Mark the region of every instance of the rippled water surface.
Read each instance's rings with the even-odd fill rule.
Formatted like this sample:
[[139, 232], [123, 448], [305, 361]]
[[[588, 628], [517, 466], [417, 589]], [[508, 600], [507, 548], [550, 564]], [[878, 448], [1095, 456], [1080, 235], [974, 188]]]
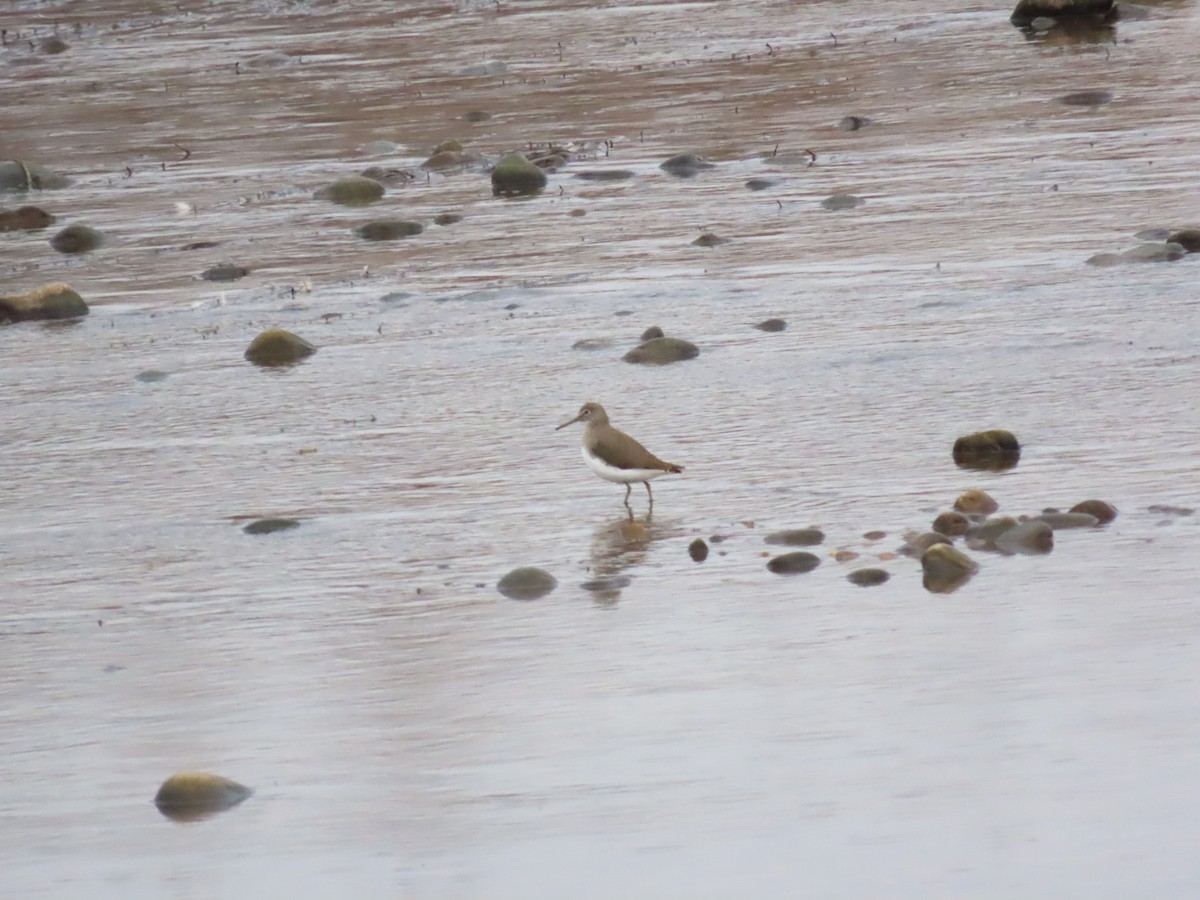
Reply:
[[[1113, 31], [1027, 38], [999, 5], [859, 2], [197, 2], [7, 2], [0, 6], [0, 154], [70, 174], [72, 187], [0, 203], [36, 202], [59, 218], [50, 231], [0, 234], [0, 294], [67, 280], [93, 307], [79, 324], [0, 327], [0, 758], [0, 894], [7, 897], [1186, 897], [1200, 892], [1193, 837], [1200, 822], [1200, 614], [1196, 588], [1200, 259], [1099, 268], [1084, 260], [1137, 245], [1137, 231], [1200, 221], [1200, 114], [1194, 90], [1200, 14], [1193, 2], [1131, 4]], [[1121, 510], [1106, 529], [1060, 532], [1049, 557], [977, 555], [982, 571], [953, 595], [926, 593], [918, 563], [893, 552], [969, 486], [985, 488], [1013, 515], [1100, 497]], [[553, 429], [588, 399], [604, 403], [615, 422], [687, 472], [656, 481], [653, 518], [638, 492], [630, 530], [618, 487], [593, 478], [578, 459], [578, 431]], [[419, 164], [448, 136], [488, 160], [534, 142], [570, 144], [575, 156], [534, 200], [493, 200], [484, 165], [428, 175]], [[246, 804], [203, 823], [169, 822], [149, 802], [163, 778], [185, 769], [211, 770], [256, 787]], [[1021, 464], [1006, 473], [963, 472], [949, 458], [955, 437], [985, 427], [1008, 427], [1023, 441]], [[826, 531], [818, 570], [788, 579], [767, 572], [766, 532], [810, 524]], [[323, 184], [371, 165], [414, 173], [370, 209], [345, 209], [312, 196]], [[241, 358], [249, 339], [270, 325], [297, 331], [321, 349], [291, 370], [257, 370]], [[651, 369], [619, 361], [649, 324], [701, 346], [697, 360]], [[519, 564], [548, 568], [560, 587], [536, 603], [504, 600], [495, 581]], [[55, 254], [46, 238], [73, 221], [104, 230], [106, 246], [81, 258]], [[352, 231], [370, 218], [412, 218], [428, 229], [408, 241], [370, 245]], [[674, 152], [702, 153], [716, 168], [678, 180], [657, 167]], [[261, 515], [300, 518], [300, 529], [255, 538], [240, 528]], [[892, 573], [884, 587], [858, 589], [844, 575], [872, 563]], [[1113, 102], [1090, 108], [1057, 102], [1066, 92], [1103, 89]], [[252, 270], [230, 285], [197, 278], [223, 261]], [[574, 173], [603, 168], [632, 170], [629, 180], [593, 182]], [[826, 211], [819, 202], [837, 192], [864, 199], [855, 209]], [[687, 544], [716, 535], [707, 562], [692, 563]], [[35, 50], [56, 29], [70, 47], [56, 56]], [[751, 328], [773, 315], [788, 320], [781, 334]], [[730, 240], [710, 250], [691, 244], [704, 231]], [[847, 114], [873, 120], [858, 132], [836, 127]]]

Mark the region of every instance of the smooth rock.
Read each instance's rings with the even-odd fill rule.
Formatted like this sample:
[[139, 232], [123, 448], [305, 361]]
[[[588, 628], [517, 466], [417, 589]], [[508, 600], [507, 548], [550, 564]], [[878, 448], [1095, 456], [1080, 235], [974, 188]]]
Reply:
[[959, 496], [953, 505], [954, 509], [967, 514], [978, 513], [989, 515], [997, 511], [1000, 506], [991, 496], [981, 489], [969, 489]]
[[384, 196], [386, 190], [383, 184], [373, 179], [358, 175], [353, 175], [340, 178], [317, 191], [315, 195], [318, 199], [328, 200], [336, 204], [351, 207], [362, 207], [378, 200]]
[[932, 525], [933, 531], [952, 538], [964, 535], [970, 527], [970, 522], [965, 515], [957, 511], [946, 511], [936, 517]]
[[294, 529], [300, 526], [301, 522], [295, 519], [276, 517], [257, 519], [243, 527], [243, 532], [252, 535], [261, 535]]
[[207, 281], [218, 282], [230, 282], [238, 280], [248, 275], [250, 270], [241, 266], [230, 264], [219, 264], [208, 269], [201, 273], [200, 278]]
[[712, 233], [705, 233], [700, 236], [691, 242], [691, 245], [700, 247], [709, 248], [720, 246], [729, 243], [729, 239], [721, 237]]
[[1033, 554], [1048, 554], [1054, 546], [1053, 529], [1045, 521], [1029, 520], [1018, 524], [996, 536], [995, 545], [998, 550], [1008, 553]]
[[163, 381], [169, 377], [169, 373], [158, 370], [151, 369], [140, 372], [134, 376], [135, 380], [142, 383], [155, 383]]
[[442, 213], [435, 217], [433, 221], [436, 225], [445, 227], [462, 221], [464, 217], [458, 213]]
[[50, 171], [40, 166], [19, 160], [0, 161], [0, 192], [14, 192], [34, 190], [53, 190], [67, 187], [71, 182], [69, 178]]
[[687, 178], [692, 177], [702, 171], [715, 168], [714, 164], [707, 161], [701, 157], [690, 153], [684, 153], [672, 157], [660, 164], [661, 169], [676, 177]]
[[700, 354], [697, 346], [679, 338], [659, 337], [645, 342], [625, 354], [622, 358], [624, 362], [648, 365], [662, 365], [695, 358]]
[[238, 805], [253, 794], [253, 789], [224, 777], [202, 772], [180, 772], [169, 777], [160, 787], [154, 799], [155, 806], [165, 815], [173, 819], [190, 820], [204, 817]]
[[783, 530], [770, 533], [764, 539], [767, 544], [791, 546], [811, 546], [821, 544], [825, 539], [825, 534], [818, 528], [804, 528]]
[[1113, 11], [1114, 0], [1019, 0], [1010, 17], [1010, 22], [1016, 27], [1028, 27], [1038, 17], [1060, 18], [1084, 17], [1101, 19], [1109, 15]]
[[539, 167], [531, 162], [521, 153], [511, 152], [502, 157], [496, 164], [491, 173], [493, 195], [510, 197], [537, 194], [547, 185], [547, 176]]
[[661, 338], [665, 336], [663, 329], [659, 326], [655, 325], [647, 328], [642, 334], [638, 340], [643, 343], [657, 338]]
[[758, 323], [753, 326], [756, 329], [764, 332], [775, 333], [784, 331], [787, 326], [786, 321], [780, 318], [771, 318]]
[[34, 320], [54, 320], [74, 318], [87, 315], [89, 311], [88, 306], [78, 294], [65, 283], [53, 283], [41, 286], [21, 295], [0, 296], [0, 323]]
[[245, 358], [256, 365], [270, 367], [294, 364], [316, 352], [316, 347], [297, 335], [283, 329], [273, 328], [264, 331], [255, 337], [245, 352]]
[[851, 571], [847, 576], [848, 581], [858, 586], [875, 586], [880, 585], [886, 582], [890, 579], [890, 573], [884, 569], [872, 567]]
[[450, 138], [442, 141], [434, 148], [433, 153], [448, 152], [462, 152], [464, 148], [462, 144], [456, 139]]
[[948, 544], [935, 544], [925, 551], [920, 560], [923, 572], [923, 584], [925, 589], [933, 593], [950, 593], [965, 584], [979, 569], [978, 564], [963, 553]]
[[55, 217], [41, 208], [34, 206], [23, 206], [13, 210], [0, 210], [0, 232], [4, 232], [24, 230], [39, 230], [47, 227], [55, 221]]
[[837, 211], [851, 209], [860, 205], [866, 201], [861, 198], [851, 194], [840, 193], [829, 196], [820, 203], [821, 207], [829, 211]]
[[955, 442], [952, 453], [955, 463], [963, 468], [999, 471], [1014, 467], [1020, 459], [1020, 446], [1016, 437], [1009, 431], [1002, 429], [992, 429], [973, 433], [959, 437]]
[[537, 567], [528, 566], [514, 569], [501, 578], [497, 584], [498, 591], [507, 598], [517, 600], [536, 600], [550, 593], [557, 585], [557, 580], [549, 573]]
[[398, 220], [377, 220], [365, 224], [355, 229], [355, 233], [360, 237], [369, 241], [388, 241], [401, 239], [420, 234], [424, 231], [424, 226], [417, 222]]
[[1082, 513], [1094, 516], [1100, 524], [1107, 524], [1117, 517], [1117, 511], [1115, 507], [1105, 501], [1090, 499], [1078, 503], [1071, 507], [1069, 513]]
[[72, 224], [62, 229], [50, 239], [50, 244], [53, 249], [64, 254], [77, 254], [89, 252], [100, 247], [104, 241], [104, 235], [95, 229], [79, 224]]
[[821, 562], [820, 558], [813, 554], [806, 551], [796, 551], [775, 557], [767, 563], [767, 569], [777, 574], [799, 574], [808, 572], [816, 568]]
[[759, 177], [747, 180], [744, 185], [748, 189], [755, 192], [765, 190], [775, 186], [780, 183], [778, 179], [764, 178]]
[[1200, 228], [1188, 227], [1172, 232], [1166, 239], [1167, 243], [1177, 244], [1183, 248], [1187, 253], [1195, 253], [1200, 252]]
[[934, 531], [928, 531], [914, 534], [907, 534], [905, 543], [899, 550], [906, 555], [920, 558], [930, 547], [940, 544], [952, 544], [951, 539], [944, 534]]
[[688, 553], [692, 560], [696, 562], [702, 562], [706, 560], [709, 554], [709, 548], [707, 543], [701, 538], [697, 538], [688, 545]]
[[1047, 512], [1034, 517], [1034, 520], [1044, 522], [1055, 531], [1076, 528], [1091, 528], [1100, 525], [1098, 517], [1086, 513], [1076, 512]]

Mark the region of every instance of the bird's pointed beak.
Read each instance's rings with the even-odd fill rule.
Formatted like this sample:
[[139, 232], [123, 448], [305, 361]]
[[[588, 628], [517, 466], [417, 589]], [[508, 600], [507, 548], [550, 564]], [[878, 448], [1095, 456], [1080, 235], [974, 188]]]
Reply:
[[560, 430], [581, 420], [583, 416], [582, 413], [575, 417], [557, 426], [555, 430]]

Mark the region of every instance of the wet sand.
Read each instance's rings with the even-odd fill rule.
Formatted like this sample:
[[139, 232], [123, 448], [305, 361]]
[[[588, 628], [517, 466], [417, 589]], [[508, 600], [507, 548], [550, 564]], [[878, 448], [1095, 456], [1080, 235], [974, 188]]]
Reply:
[[[1150, 507], [1196, 507], [1197, 260], [1094, 269], [1087, 257], [1134, 247], [1139, 229], [1197, 223], [1200, 133], [1191, 60], [1200, 23], [1194, 3], [1150, 3], [1118, 24], [1112, 43], [1028, 41], [997, 7], [948, 12], [923, 0], [904, 4], [480, 4], [108, 4], [105, 12], [21, 2], [4, 11], [0, 156], [36, 161], [76, 178], [73, 187], [28, 198], [60, 218], [47, 232], [0, 234], [2, 294], [64, 279], [93, 305], [82, 324], [0, 328], [5, 485], [0, 530], [0, 747], [9, 769], [0, 797], [0, 894], [25, 897], [382, 897], [1187, 896], [1198, 888], [1190, 843], [1197, 805], [1196, 518]], [[1104, 530], [1060, 532], [1048, 557], [976, 555], [982, 571], [954, 595], [927, 594], [916, 560], [881, 559], [971, 486], [986, 488], [1011, 515], [1100, 496], [1121, 511]], [[572, 431], [553, 431], [587, 399], [686, 474], [655, 481], [656, 511], [639, 539], [623, 533], [622, 489], [586, 471]], [[483, 170], [424, 175], [419, 163], [448, 136], [489, 158], [532, 141], [572, 143], [578, 152], [538, 199], [496, 201]], [[177, 825], [150, 803], [160, 781], [183, 768], [212, 770], [257, 788], [246, 804], [207, 822]], [[951, 463], [954, 438], [993, 425], [1013, 430], [1024, 445], [1020, 465], [1005, 473], [967, 473]], [[313, 199], [324, 183], [374, 164], [418, 174], [365, 211]], [[786, 579], [766, 571], [768, 531], [810, 525], [826, 531], [818, 570]], [[241, 358], [253, 335], [271, 325], [295, 330], [321, 349], [289, 371], [258, 371]], [[654, 369], [619, 362], [649, 324], [700, 345], [699, 359]], [[555, 573], [559, 589], [534, 604], [504, 600], [493, 587], [506, 570], [532, 563]], [[71, 221], [105, 230], [110, 242], [83, 258], [55, 254], [47, 238]], [[380, 246], [352, 234], [368, 218], [421, 220], [425, 234]], [[668, 177], [658, 163], [690, 150], [718, 165], [690, 180]], [[302, 518], [299, 530], [252, 538], [240, 526], [267, 514]], [[874, 563], [892, 572], [888, 584], [865, 590], [845, 582], [850, 569]], [[1095, 109], [1060, 104], [1057, 96], [1102, 87], [1115, 99]], [[253, 270], [227, 286], [196, 278], [222, 261]], [[634, 170], [633, 180], [596, 184], [572, 173], [602, 167]], [[69, 51], [48, 57], [28, 48], [57, 24]], [[867, 201], [830, 213], [819, 202], [843, 191]], [[707, 562], [692, 563], [687, 544], [716, 534]], [[501, 76], [456, 75], [492, 59], [506, 63]], [[630, 580], [600, 594], [580, 587], [600, 575]], [[732, 240], [711, 250], [690, 245], [705, 230]], [[771, 315], [789, 322], [778, 335], [751, 328]], [[611, 338], [607, 350], [571, 350], [581, 338]], [[850, 114], [875, 120], [856, 133], [836, 128]], [[742, 186], [755, 176], [780, 179], [765, 192]]]

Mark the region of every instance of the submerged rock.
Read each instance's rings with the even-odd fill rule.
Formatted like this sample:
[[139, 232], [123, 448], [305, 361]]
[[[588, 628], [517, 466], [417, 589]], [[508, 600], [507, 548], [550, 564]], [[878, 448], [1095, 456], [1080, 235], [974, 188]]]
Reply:
[[1016, 437], [1009, 431], [1002, 429], [991, 429], [959, 437], [954, 444], [952, 454], [955, 463], [962, 468], [997, 471], [1008, 469], [1016, 465], [1020, 458], [1020, 446]]
[[1093, 107], [1107, 104], [1114, 99], [1113, 92], [1105, 90], [1085, 90], [1062, 95], [1057, 98], [1058, 102], [1065, 105]]
[[1117, 517], [1117, 511], [1115, 507], [1104, 501], [1092, 499], [1079, 502], [1070, 508], [1069, 513], [1083, 513], [1094, 516], [1100, 524], [1106, 524]]
[[246, 359], [256, 365], [269, 367], [291, 365], [315, 353], [317, 348], [299, 336], [283, 329], [273, 328], [264, 331], [254, 338], [244, 354]]
[[104, 240], [103, 234], [97, 230], [84, 225], [74, 224], [64, 227], [50, 239], [50, 246], [57, 251], [64, 254], [76, 254], [89, 252], [100, 247]]
[[328, 200], [336, 204], [351, 207], [365, 206], [382, 198], [386, 190], [383, 184], [373, 179], [358, 175], [353, 175], [340, 178], [317, 191], [315, 196], [319, 199]]
[[636, 173], [630, 170], [610, 169], [601, 169], [599, 170], [584, 170], [573, 173], [575, 177], [591, 181], [604, 182], [626, 180], [635, 177]]
[[672, 175], [683, 178], [692, 177], [702, 171], [715, 168], [714, 164], [707, 161], [701, 157], [690, 153], [684, 153], [672, 157], [660, 164], [660, 168]]
[[89, 308], [80, 296], [65, 283], [51, 283], [34, 289], [22, 295], [0, 296], [0, 323], [33, 320], [52, 320], [76, 318], [88, 314]]
[[981, 489], [968, 489], [955, 500], [954, 509], [960, 512], [971, 514], [975, 513], [990, 515], [998, 510], [999, 505], [991, 496]]
[[950, 593], [965, 584], [978, 570], [978, 564], [957, 549], [947, 544], [936, 544], [925, 551], [920, 560], [923, 572], [923, 584], [925, 589], [933, 593]]
[[712, 233], [705, 233], [691, 242], [693, 246], [708, 248], [720, 246], [729, 243], [730, 239], [724, 238]]
[[232, 264], [219, 264], [208, 269], [201, 273], [200, 278], [207, 281], [218, 282], [230, 282], [238, 280], [248, 275], [250, 270], [244, 267]]
[[993, 519], [989, 519], [978, 525], [970, 528], [966, 534], [969, 546], [975, 549], [996, 550], [996, 539], [1006, 531], [1018, 525], [1017, 520], [1010, 516], [1001, 516]]
[[1076, 528], [1091, 528], [1100, 525], [1098, 517], [1086, 513], [1076, 512], [1045, 512], [1035, 517], [1036, 521], [1046, 522], [1054, 531]]
[[19, 160], [0, 161], [0, 192], [17, 192], [35, 190], [52, 190], [67, 187], [71, 182], [69, 178], [45, 169], [41, 166]]
[[861, 197], [846, 193], [839, 193], [830, 196], [820, 203], [821, 207], [828, 211], [840, 211], [854, 208], [865, 202]]
[[24, 230], [39, 230], [47, 227], [55, 221], [55, 217], [41, 208], [34, 206], [23, 206], [13, 210], [0, 210], [0, 232]]
[[253, 789], [221, 776], [200, 772], [181, 772], [170, 776], [160, 787], [154, 799], [156, 808], [171, 819], [192, 820], [205, 817], [238, 805], [253, 794]]
[[890, 579], [890, 573], [881, 568], [872, 567], [851, 571], [847, 576], [847, 580], [858, 586], [876, 586], [884, 583]]
[[371, 241], [387, 241], [401, 239], [420, 234], [424, 231], [424, 226], [417, 222], [398, 220], [379, 220], [377, 221], [369, 222], [355, 229], [355, 233], [361, 238]]
[[539, 167], [531, 162], [521, 153], [513, 152], [505, 155], [497, 162], [491, 173], [493, 195], [510, 197], [537, 194], [547, 185], [547, 176]]
[[1103, 19], [1113, 12], [1114, 0], [1019, 0], [1010, 17], [1010, 22], [1016, 27], [1029, 27], [1038, 17], [1059, 18], [1084, 18]]
[[758, 330], [771, 333], [781, 332], [785, 330], [787, 326], [786, 321], [780, 318], [770, 318], [754, 325], [753, 327]]
[[874, 124], [870, 118], [856, 115], [849, 115], [842, 118], [839, 122], [837, 126], [839, 130], [850, 132], [856, 131], [869, 125]]
[[825, 534], [818, 528], [807, 528], [791, 529], [778, 531], [768, 534], [764, 539], [767, 544], [793, 546], [811, 546], [821, 544], [825, 539]]
[[648, 365], [663, 365], [695, 358], [700, 354], [697, 346], [685, 340], [667, 337], [660, 337], [645, 342], [625, 354], [622, 358], [624, 362]]
[[1165, 243], [1144, 243], [1120, 253], [1100, 253], [1088, 258], [1086, 264], [1098, 267], [1105, 267], [1130, 263], [1173, 262], [1183, 258], [1187, 253], [1182, 245], [1171, 242]]
[[242, 528], [244, 533], [252, 535], [261, 535], [294, 529], [300, 526], [301, 522], [295, 519], [276, 517], [257, 519]]
[[760, 177], [747, 180], [744, 185], [748, 189], [752, 191], [760, 191], [768, 189], [775, 186], [780, 183], [779, 179], [765, 178]]
[[557, 586], [557, 580], [549, 573], [537, 567], [528, 566], [514, 569], [501, 578], [497, 584], [498, 591], [507, 598], [517, 600], [535, 600], [547, 595]]
[[1033, 554], [1043, 554], [1051, 552], [1054, 544], [1053, 529], [1045, 521], [1029, 520], [1017, 524], [998, 535], [995, 540], [995, 545], [998, 550], [1008, 553]]
[[806, 551], [797, 551], [776, 556], [767, 563], [767, 568], [772, 572], [778, 574], [797, 574], [806, 573], [816, 568], [820, 563], [820, 558], [813, 554]]
[[706, 560], [709, 554], [709, 548], [706, 542], [701, 538], [697, 538], [688, 545], [688, 553], [692, 560], [696, 562], [702, 562]]
[[463, 221], [463, 215], [458, 213], [442, 213], [437, 216], [433, 220], [436, 225], [444, 227]]
[[608, 338], [587, 338], [576, 341], [572, 346], [572, 350], [592, 351], [610, 348], [614, 343], [612, 339]]

